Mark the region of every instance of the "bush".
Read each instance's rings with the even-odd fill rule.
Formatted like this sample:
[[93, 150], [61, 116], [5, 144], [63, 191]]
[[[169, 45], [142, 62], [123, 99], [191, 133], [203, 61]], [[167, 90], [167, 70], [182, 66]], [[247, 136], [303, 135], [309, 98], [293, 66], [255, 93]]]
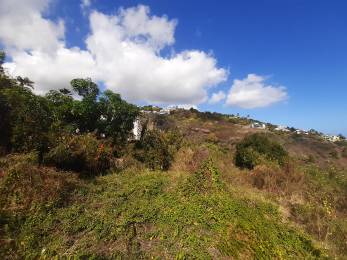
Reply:
[[244, 168], [253, 169], [255, 166], [260, 164], [264, 160], [274, 161], [281, 165], [283, 165], [288, 157], [287, 153], [281, 145], [275, 142], [270, 140], [265, 134], [258, 133], [246, 137], [236, 146], [235, 163], [237, 167]]
[[135, 158], [141, 162], [142, 162], [149, 168], [153, 170], [168, 170], [173, 160], [173, 156], [175, 152], [179, 149], [182, 139], [178, 132], [169, 132], [165, 133], [154, 130], [152, 131], [147, 131], [142, 138], [135, 147]]
[[111, 147], [91, 134], [84, 135], [66, 136], [61, 137], [59, 144], [52, 149], [45, 155], [44, 162], [49, 165], [51, 165], [64, 170], [71, 170], [79, 172], [86, 175], [100, 175], [110, 168], [113, 157]]

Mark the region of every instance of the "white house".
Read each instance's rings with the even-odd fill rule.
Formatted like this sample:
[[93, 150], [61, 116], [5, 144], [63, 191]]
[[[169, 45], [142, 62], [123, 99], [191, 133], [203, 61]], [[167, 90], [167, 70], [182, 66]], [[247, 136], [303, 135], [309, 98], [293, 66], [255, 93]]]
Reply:
[[295, 130], [295, 133], [301, 135], [299, 134], [303, 134], [303, 131], [299, 129]]
[[295, 133], [299, 135], [304, 135], [302, 134], [307, 135], [310, 134], [306, 131], [301, 129], [297, 129], [296, 131], [295, 129]]
[[256, 122], [254, 124], [253, 122], [250, 126], [251, 128], [262, 129], [266, 129], [266, 125], [264, 123], [260, 123]]
[[288, 132], [290, 131], [287, 127], [283, 126], [278, 126], [273, 130], [277, 131]]

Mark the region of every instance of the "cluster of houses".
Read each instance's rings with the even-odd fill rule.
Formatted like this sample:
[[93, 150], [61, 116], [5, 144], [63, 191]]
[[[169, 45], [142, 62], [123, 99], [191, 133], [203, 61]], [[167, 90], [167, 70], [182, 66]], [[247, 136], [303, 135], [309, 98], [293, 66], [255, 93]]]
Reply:
[[158, 114], [165, 115], [169, 114], [173, 111], [177, 110], [180, 108], [177, 106], [169, 106], [165, 108], [161, 108], [156, 106], [153, 106], [151, 110], [143, 110], [139, 111], [142, 113], [149, 114]]
[[[300, 135], [305, 135], [314, 134], [319, 135], [324, 139], [330, 142], [336, 142], [341, 140], [340, 136], [334, 135], [324, 135], [315, 131], [312, 130], [308, 131], [299, 129], [289, 128], [285, 126], [278, 125], [273, 129], [274, 131], [283, 132], [289, 132], [294, 133]], [[168, 115], [173, 111], [181, 109], [179, 106], [169, 106], [165, 108], [161, 108], [156, 106], [152, 106], [150, 110], [141, 110], [141, 113], [148, 114], [153, 114]], [[134, 122], [134, 126], [132, 132], [135, 140], [139, 140], [141, 136], [142, 126], [140, 119], [141, 118], [137, 118]], [[267, 129], [267, 125], [265, 123], [259, 122], [252, 122], [249, 126], [250, 128], [257, 129], [265, 130]], [[231, 118], [240, 118], [239, 115], [234, 116], [234, 115], [228, 117]]]
[[[316, 134], [320, 136], [325, 140], [331, 142], [337, 142], [341, 140], [340, 136], [334, 135], [324, 135], [320, 133], [313, 131], [314, 130], [309, 131], [298, 129], [296, 129], [294, 130], [285, 126], [279, 126], [281, 125], [277, 126], [273, 129], [274, 131], [283, 132], [291, 132], [299, 135], [303, 135]], [[267, 129], [267, 128], [266, 124], [259, 122], [254, 122], [250, 124], [250, 128], [257, 129], [263, 129], [263, 130]]]
[[324, 135], [323, 138], [328, 141], [333, 142], [337, 142], [341, 140], [340, 136], [332, 135]]

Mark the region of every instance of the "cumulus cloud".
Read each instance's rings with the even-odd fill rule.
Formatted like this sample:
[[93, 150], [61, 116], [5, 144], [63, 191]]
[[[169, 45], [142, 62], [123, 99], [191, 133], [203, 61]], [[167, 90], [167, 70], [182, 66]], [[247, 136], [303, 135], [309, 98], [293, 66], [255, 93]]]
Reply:
[[229, 92], [226, 100], [226, 104], [232, 106], [237, 106], [243, 108], [249, 109], [269, 106], [273, 104], [287, 99], [287, 93], [285, 87], [281, 86], [277, 86], [267, 85], [265, 82], [266, 78], [258, 75], [253, 74], [249, 74], [245, 79], [240, 80], [238, 79], [234, 80], [233, 84]]
[[44, 19], [42, 15], [48, 8], [49, 1], [45, 0], [28, 0], [24, 1], [20, 0], [0, 0], [0, 41], [6, 48], [8, 52], [19, 50], [34, 50], [43, 51], [47, 53], [53, 53], [58, 48], [60, 40], [64, 39], [64, 22], [60, 20], [56, 22]]
[[95, 62], [89, 52], [80, 50], [79, 48], [73, 48], [69, 49], [60, 47], [53, 56], [41, 51], [34, 51], [30, 53], [24, 52], [17, 52], [12, 55], [14, 62], [9, 64], [5, 64], [6, 66], [11, 67], [12, 74], [29, 76], [36, 84], [35, 87], [35, 92], [39, 94], [44, 94], [52, 89], [58, 89], [66, 87], [69, 87], [69, 83], [71, 79], [80, 77], [85, 78], [90, 77], [96, 79], [95, 72]]
[[224, 92], [222, 91], [218, 91], [220, 92], [213, 93], [211, 97], [208, 102], [210, 103], [208, 104], [215, 104], [220, 102], [226, 98], [226, 96]]
[[[207, 101], [207, 90], [225, 80], [228, 74], [225, 69], [217, 67], [217, 61], [212, 55], [198, 50], [187, 50], [167, 56], [161, 54], [165, 48], [172, 46], [175, 41], [174, 34], [177, 22], [165, 16], [158, 17], [150, 14], [150, 8], [141, 5], [126, 9], [121, 9], [113, 15], [107, 15], [94, 10], [89, 14], [90, 32], [86, 39], [86, 51], [79, 48], [67, 48], [65, 42], [61, 23], [56, 23], [43, 17], [43, 13], [47, 6], [46, 0], [30, 0], [26, 1], [27, 8], [20, 15], [16, 13], [17, 6], [11, 4], [13, 0], [0, 0], [3, 7], [14, 17], [24, 16], [24, 20], [28, 21], [25, 28], [21, 29], [24, 25], [17, 24], [13, 18], [7, 18], [6, 25], [11, 28], [11, 32], [16, 31], [18, 26], [26, 35], [22, 43], [21, 35], [17, 34], [12, 35], [4, 29], [0, 29], [0, 39], [8, 49], [15, 45], [15, 50], [10, 53], [13, 61], [6, 66], [11, 67], [14, 75], [29, 76], [36, 84], [36, 91], [44, 94], [47, 90], [68, 87], [69, 82], [72, 78], [81, 77], [90, 77], [94, 80], [102, 82], [105, 87], [121, 94], [130, 101], [145, 101], [153, 103], [170, 104], [198, 104]], [[47, 41], [39, 32], [42, 27], [46, 30], [48, 36]], [[29, 19], [34, 19], [39, 22], [34, 23]]]

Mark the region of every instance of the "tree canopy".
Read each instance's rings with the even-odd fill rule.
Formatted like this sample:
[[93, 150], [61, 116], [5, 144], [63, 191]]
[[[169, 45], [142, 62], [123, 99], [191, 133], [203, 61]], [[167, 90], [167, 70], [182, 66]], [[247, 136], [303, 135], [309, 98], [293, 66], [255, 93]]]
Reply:
[[[108, 138], [115, 144], [121, 145], [126, 143], [133, 127], [133, 123], [139, 112], [138, 107], [128, 103], [122, 99], [120, 95], [109, 90], [101, 92], [97, 84], [93, 82], [90, 78], [79, 78], [70, 80], [71, 90], [63, 87], [59, 90], [51, 90], [44, 96], [33, 94], [34, 84], [28, 77], [18, 77], [14, 78], [8, 75], [3, 66], [5, 59], [5, 53], [0, 51], [0, 152], [21, 151], [37, 150], [42, 152], [47, 151], [51, 137], [63, 133], [75, 134], [89, 133], [93, 133], [100, 138]], [[78, 95], [80, 99], [76, 98]]]

